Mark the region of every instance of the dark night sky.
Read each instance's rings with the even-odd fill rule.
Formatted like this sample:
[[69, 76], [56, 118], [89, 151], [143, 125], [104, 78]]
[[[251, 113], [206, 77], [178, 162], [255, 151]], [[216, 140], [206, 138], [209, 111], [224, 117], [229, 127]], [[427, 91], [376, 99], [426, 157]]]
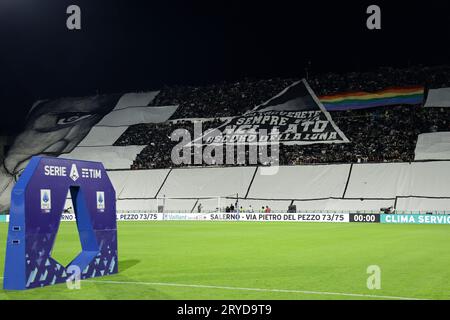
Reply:
[[[412, 64], [438, 65], [450, 63], [450, 20], [450, 1], [423, 1], [416, 3], [409, 1], [308, 1], [252, 1], [216, 0], [202, 1], [104, 0], [0, 0], [0, 132], [12, 133], [20, 130], [27, 112], [33, 102], [38, 99], [65, 96], [77, 96], [138, 90], [158, 89], [165, 84], [201, 84], [237, 80], [242, 78], [303, 77], [305, 65], [311, 60], [312, 72], [366, 71], [381, 66], [395, 66], [402, 67]], [[382, 31], [368, 31], [365, 26], [367, 6], [374, 3], [380, 5], [382, 12]], [[66, 29], [66, 7], [71, 4], [80, 5], [82, 12], [82, 31], [70, 31]]]

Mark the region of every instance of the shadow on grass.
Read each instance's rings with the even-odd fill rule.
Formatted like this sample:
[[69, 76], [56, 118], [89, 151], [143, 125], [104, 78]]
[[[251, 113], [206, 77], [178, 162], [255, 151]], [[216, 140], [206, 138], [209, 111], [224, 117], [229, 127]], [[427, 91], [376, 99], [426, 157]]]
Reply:
[[119, 273], [127, 270], [133, 267], [142, 261], [135, 259], [130, 259], [128, 260], [119, 260]]

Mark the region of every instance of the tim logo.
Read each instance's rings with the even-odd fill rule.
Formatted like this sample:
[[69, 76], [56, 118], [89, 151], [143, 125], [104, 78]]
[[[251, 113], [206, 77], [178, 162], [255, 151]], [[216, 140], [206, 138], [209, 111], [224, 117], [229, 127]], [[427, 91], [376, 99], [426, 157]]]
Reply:
[[98, 210], [103, 212], [105, 208], [105, 196], [103, 191], [98, 191], [96, 192], [97, 204], [97, 208]]
[[51, 190], [49, 189], [42, 189], [40, 190], [40, 194], [41, 210], [48, 212], [51, 210]]

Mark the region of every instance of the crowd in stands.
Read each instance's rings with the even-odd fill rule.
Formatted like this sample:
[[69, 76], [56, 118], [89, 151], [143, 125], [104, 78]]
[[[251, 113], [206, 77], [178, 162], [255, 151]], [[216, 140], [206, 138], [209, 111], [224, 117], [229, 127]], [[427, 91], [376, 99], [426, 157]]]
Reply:
[[424, 108], [420, 106], [390, 106], [381, 108], [333, 112], [333, 118], [338, 127], [343, 131], [351, 142], [346, 144], [330, 144], [299, 146], [284, 146], [280, 149], [281, 153], [282, 164], [323, 163], [376, 162], [409, 162], [414, 160], [414, 152], [418, 135], [423, 132], [450, 131], [450, 108]]
[[[117, 146], [136, 145], [147, 145], [137, 157], [130, 169], [142, 169], [165, 168], [173, 166], [171, 158], [172, 149], [180, 142], [170, 140], [170, 136], [176, 129], [183, 129], [188, 131], [193, 139], [194, 137], [194, 124], [189, 121], [182, 121], [175, 123], [170, 122], [162, 124], [140, 124], [129, 127], [125, 133], [113, 144]], [[218, 119], [202, 123], [202, 131], [206, 130], [216, 128], [225, 122]]]
[[416, 86], [424, 86], [428, 88], [445, 87], [450, 86], [450, 66], [430, 67], [415, 66], [409, 68], [399, 69], [388, 67], [381, 68], [372, 72], [353, 72], [342, 74], [331, 73], [319, 75], [308, 79], [309, 84], [314, 90], [318, 96], [334, 94], [341, 92], [364, 91], [372, 92], [382, 90], [389, 87]]
[[[341, 144], [289, 145], [280, 145], [280, 165], [288, 165], [311, 163], [387, 162], [404, 162], [413, 161], [417, 136], [421, 133], [441, 131], [450, 131], [450, 108], [425, 108], [421, 105], [409, 106], [390, 106], [359, 110], [337, 111], [330, 113], [336, 124], [352, 142]], [[294, 82], [297, 79], [274, 79], [257, 81], [245, 80], [230, 84], [221, 84], [202, 87], [176, 87], [163, 89], [153, 102], [153, 105], [165, 105], [180, 104], [172, 119], [195, 118], [211, 118], [216, 120], [203, 122], [203, 130], [220, 126], [225, 120], [219, 118], [239, 115], [269, 99]], [[401, 70], [389, 68], [380, 69], [375, 72], [319, 75], [308, 79], [310, 85], [318, 96], [351, 91], [374, 91], [396, 86], [424, 85], [429, 88], [433, 88], [450, 86], [450, 67], [415, 67]], [[159, 124], [143, 124], [132, 126], [116, 141], [115, 145], [146, 145], [133, 164], [131, 169], [163, 168], [174, 167], [171, 157], [172, 148], [178, 143], [170, 140], [171, 133], [176, 129], [183, 128], [193, 134], [193, 124], [189, 120]]]
[[238, 82], [217, 84], [201, 87], [179, 86], [164, 88], [152, 102], [151, 105], [157, 106], [164, 105], [180, 105], [175, 114], [170, 118], [174, 119], [197, 118], [218, 118], [239, 115], [268, 100], [277, 94], [296, 80], [292, 79], [274, 79], [254, 81], [247, 79]]
[[[180, 105], [171, 119], [200, 118], [215, 118], [235, 116], [243, 113], [268, 100], [298, 79], [284, 79], [276, 78], [265, 80], [254, 80], [246, 79], [233, 83], [223, 83], [200, 87], [186, 86], [177, 86], [163, 88], [157, 97], [150, 104], [156, 106], [167, 105]], [[388, 87], [422, 85], [430, 88], [450, 86], [450, 66], [436, 67], [426, 67], [416, 66], [404, 69], [398, 69], [387, 67], [371, 72], [353, 72], [341, 74], [329, 73], [308, 77], [308, 82], [316, 94], [318, 96], [355, 91], [375, 91], [384, 89]]]

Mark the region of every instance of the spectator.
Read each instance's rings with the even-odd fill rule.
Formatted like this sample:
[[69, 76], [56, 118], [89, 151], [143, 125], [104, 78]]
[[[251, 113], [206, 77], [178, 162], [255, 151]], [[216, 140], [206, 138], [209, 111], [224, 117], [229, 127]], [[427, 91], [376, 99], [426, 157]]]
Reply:
[[[280, 165], [291, 165], [325, 163], [407, 162], [414, 161], [414, 151], [418, 135], [427, 132], [450, 131], [450, 108], [424, 108], [420, 105], [390, 106], [359, 110], [337, 111], [331, 113], [334, 121], [349, 139], [350, 143], [340, 144], [280, 145]], [[217, 128], [226, 121], [222, 117], [236, 116], [269, 99], [296, 80], [292, 79], [246, 80], [230, 84], [224, 83], [201, 87], [181, 87], [163, 88], [151, 105], [179, 104], [180, 106], [172, 119], [191, 118], [211, 118], [203, 123], [203, 130]], [[393, 86], [423, 85], [429, 87], [443, 87], [450, 86], [450, 67], [424, 67], [418, 66], [405, 69], [382, 68], [372, 72], [337, 74], [330, 73], [311, 77], [308, 81], [318, 96], [353, 91], [374, 91]], [[140, 124], [129, 127], [115, 143], [116, 146], [146, 145], [132, 165], [131, 169], [145, 169], [178, 167], [183, 165], [174, 165], [171, 159], [172, 148], [178, 143], [170, 140], [170, 135], [174, 130], [183, 128], [193, 134], [193, 123], [189, 121], [178, 121], [159, 124]], [[248, 166], [248, 151], [246, 151], [246, 161]]]

